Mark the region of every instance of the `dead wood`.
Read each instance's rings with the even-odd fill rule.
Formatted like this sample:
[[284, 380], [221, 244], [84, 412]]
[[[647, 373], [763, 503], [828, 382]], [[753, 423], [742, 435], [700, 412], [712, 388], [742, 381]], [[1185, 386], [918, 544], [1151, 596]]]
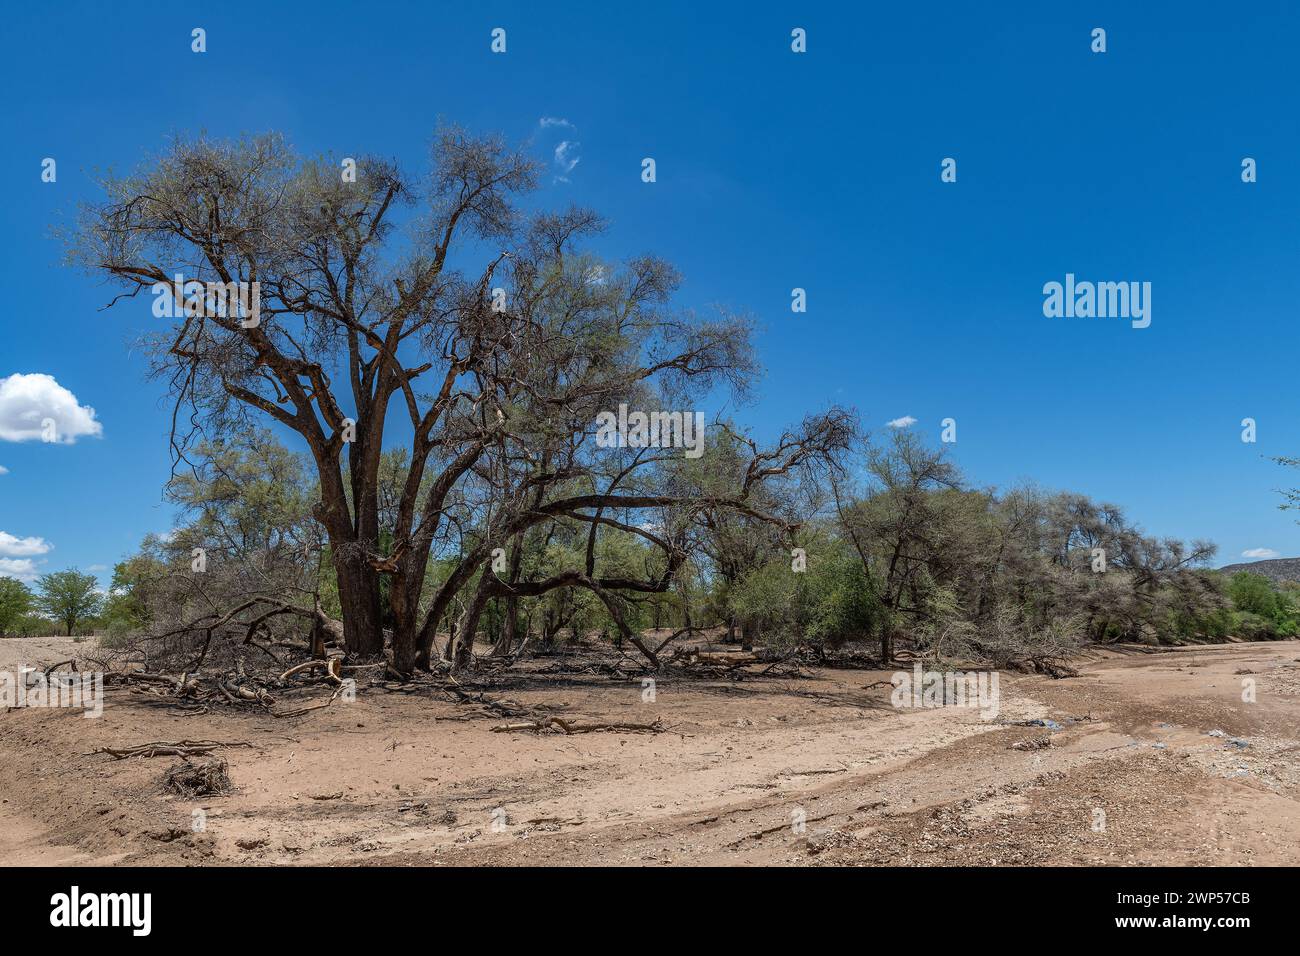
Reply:
[[649, 723], [615, 722], [604, 722], [588, 724], [573, 723], [560, 717], [551, 716], [536, 720], [502, 725], [492, 728], [492, 732], [511, 732], [525, 730], [541, 731], [557, 725], [564, 733], [569, 735], [599, 731], [641, 733], [659, 733], [665, 730], [661, 718]]
[[311, 712], [329, 707], [339, 696], [345, 687], [341, 684], [327, 700], [309, 705], [285, 712], [277, 712], [269, 708], [267, 712], [273, 717], [282, 718], [297, 717]]
[[125, 759], [133, 757], [179, 756], [183, 757], [200, 756], [219, 749], [239, 747], [255, 747], [250, 742], [244, 741], [227, 742], [206, 740], [183, 740], [174, 742], [163, 741], [118, 748], [109, 747], [96, 749], [91, 755], [105, 753], [117, 759]]
[[1032, 673], [1045, 675], [1057, 679], [1069, 678], [1078, 676], [1078, 670], [1070, 664], [1058, 658], [1052, 657], [1039, 657], [1035, 656], [1013, 661], [1008, 665], [1010, 669], [1023, 673]]
[[[757, 840], [763, 837], [784, 830], [788, 829], [795, 833], [793, 821], [790, 821], [750, 833], [726, 845], [727, 849], [733, 849], [750, 840]], [[806, 817], [803, 822], [804, 824], [821, 821], [837, 815], [835, 811], [816, 816]]]
[[54, 671], [65, 665], [72, 665], [72, 670], [77, 672], [77, 663], [73, 658], [50, 665], [44, 670], [44, 676], [48, 679]]
[[201, 677], [197, 674], [182, 673], [179, 677], [141, 672], [118, 672], [105, 676], [110, 683], [143, 684], [152, 689], [133, 688], [134, 692], [169, 698], [187, 698], [205, 712], [209, 702], [224, 703], [243, 709], [256, 708], [276, 718], [296, 717], [330, 706], [346, 686], [341, 674], [343, 662], [338, 657], [325, 660], [309, 661], [291, 668], [280, 675], [279, 683], [297, 674], [319, 667], [325, 670], [324, 679], [336, 685], [334, 692], [328, 699], [305, 706], [279, 711], [275, 709], [277, 700], [264, 685], [252, 677], [245, 675], [242, 666], [236, 672], [220, 676]]
[[312, 660], [301, 663], [290, 668], [280, 675], [280, 682], [286, 681], [293, 675], [320, 667], [325, 667], [327, 678], [337, 683], [343, 683], [339, 673], [341, 663], [338, 658], [331, 658], [327, 660]]
[[476, 695], [466, 692], [454, 678], [449, 678], [444, 687], [446, 691], [454, 696], [460, 703], [477, 705], [498, 716], [510, 718], [531, 716], [532, 712], [514, 701], [490, 698], [484, 692], [480, 692]]
[[228, 764], [224, 758], [216, 757], [212, 759], [194, 762], [187, 758], [167, 770], [164, 776], [164, 786], [166, 790], [191, 799], [196, 797], [221, 795], [230, 792], [232, 786], [228, 773]]

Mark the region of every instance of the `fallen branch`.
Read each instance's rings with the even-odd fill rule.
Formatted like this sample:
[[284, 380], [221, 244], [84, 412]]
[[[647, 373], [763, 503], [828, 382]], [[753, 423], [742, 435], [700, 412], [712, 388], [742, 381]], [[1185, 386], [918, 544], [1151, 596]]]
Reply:
[[44, 674], [45, 678], [48, 679], [54, 671], [63, 666], [68, 664], [72, 665], [72, 670], [75, 672], [78, 668], [75, 660], [69, 659], [51, 665], [45, 669]]
[[531, 711], [513, 701], [493, 699], [481, 691], [475, 696], [462, 689], [454, 678], [449, 678], [443, 689], [455, 696], [460, 703], [478, 705], [502, 717], [510, 718], [530, 716]]
[[279, 680], [284, 681], [296, 674], [319, 667], [325, 667], [327, 678], [341, 684], [342, 680], [339, 674], [340, 662], [338, 658], [331, 658], [327, 660], [313, 660], [302, 663], [288, 669], [280, 676]]
[[[766, 836], [788, 829], [797, 834], [792, 821], [788, 821], [783, 823], [752, 832], [726, 845], [727, 849], [733, 849], [751, 840], [758, 840]], [[804, 824], [821, 821], [837, 815], [837, 812], [833, 811], [816, 816], [807, 817], [803, 820]]]
[[558, 726], [568, 735], [601, 731], [643, 733], [659, 733], [665, 730], [661, 719], [657, 719], [650, 723], [610, 722], [587, 724], [577, 724], [558, 717], [551, 716], [538, 720], [501, 725], [492, 728], [492, 732], [510, 732], [526, 730], [541, 731], [553, 726]]
[[177, 756], [184, 757], [203, 755], [219, 749], [239, 747], [251, 747], [255, 746], [247, 741], [226, 742], [205, 740], [192, 741], [188, 739], [174, 742], [153, 742], [129, 747], [96, 749], [92, 754], [106, 753], [117, 759], [125, 759], [133, 757]]
[[338, 697], [343, 690], [343, 686], [340, 682], [340, 685], [326, 701], [319, 702], [290, 711], [278, 713], [268, 707], [267, 711], [272, 717], [282, 718], [297, 717], [311, 712], [329, 707]]

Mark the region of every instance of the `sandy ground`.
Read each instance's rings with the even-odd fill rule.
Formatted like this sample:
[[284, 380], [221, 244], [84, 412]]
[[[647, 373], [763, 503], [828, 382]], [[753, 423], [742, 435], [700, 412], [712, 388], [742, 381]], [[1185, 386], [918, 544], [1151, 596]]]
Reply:
[[[7, 864], [648, 865], [1127, 865], [1184, 864], [1272, 865], [1300, 863], [1300, 642], [1278, 642], [1142, 652], [1132, 649], [1096, 653], [1072, 680], [1002, 674], [1000, 716], [988, 721], [970, 708], [894, 709], [885, 671], [825, 669], [794, 677], [702, 680], [662, 675], [649, 702], [640, 683], [595, 675], [534, 674], [504, 677], [489, 694], [581, 720], [662, 721], [671, 729], [660, 734], [491, 732], [504, 721], [450, 700], [431, 685], [404, 691], [363, 686], [355, 701], [287, 720], [217, 709], [188, 715], [145, 691], [111, 687], [101, 719], [49, 708], [0, 711], [0, 862]], [[93, 749], [183, 738], [251, 742], [255, 747], [226, 750], [234, 793], [193, 801], [165, 794], [160, 779], [177, 758], [115, 760]], [[0, 640], [0, 670], [72, 657], [81, 647], [58, 640]], [[1242, 681], [1255, 682], [1257, 702], [1242, 703]], [[304, 703], [329, 692], [308, 687]], [[1060, 729], [1019, 722], [1053, 720]]]

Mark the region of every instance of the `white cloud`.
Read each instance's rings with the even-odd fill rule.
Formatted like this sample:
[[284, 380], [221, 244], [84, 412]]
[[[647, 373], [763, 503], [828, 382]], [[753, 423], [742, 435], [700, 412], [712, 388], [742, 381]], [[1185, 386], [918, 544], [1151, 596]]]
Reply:
[[916, 423], [917, 419], [911, 416], [905, 416], [887, 422], [888, 427], [895, 428], [906, 428]]
[[54, 436], [59, 443], [72, 444], [81, 436], [102, 436], [102, 424], [95, 420], [95, 409], [80, 404], [74, 394], [56, 382], [53, 376], [41, 373], [11, 375], [0, 379], [0, 441], [18, 442], [43, 439], [43, 421], [52, 420], [55, 424]]
[[0, 577], [11, 577], [26, 583], [33, 583], [39, 576], [34, 563], [31, 559], [20, 559], [0, 558]]
[[1266, 548], [1256, 548], [1243, 551], [1241, 557], [1257, 559], [1267, 559], [1279, 557], [1280, 553], [1272, 549]]
[[32, 537], [21, 538], [0, 530], [0, 575], [15, 578], [26, 583], [33, 583], [39, 575], [35, 558], [46, 554], [52, 550], [53, 546], [42, 538]]
[[9, 469], [4, 466], [0, 465], [0, 475], [4, 475], [9, 474]]
[[105, 572], [109, 570], [108, 566], [104, 564], [92, 564], [87, 567], [86, 572], [95, 573]]
[[565, 118], [549, 116], [539, 118], [540, 137], [543, 142], [553, 143], [553, 165], [554, 173], [553, 182], [569, 183], [569, 177], [580, 161], [579, 151], [580, 143], [567, 137], [577, 131], [575, 125]]
[[566, 176], [580, 163], [580, 157], [575, 154], [580, 144], [566, 140], [560, 143], [555, 147], [554, 156], [555, 165], [559, 170], [559, 178], [563, 181], [567, 181]]
[[36, 556], [45, 554], [52, 550], [52, 546], [42, 538], [34, 537], [19, 538], [6, 532], [0, 531], [0, 557], [18, 558]]

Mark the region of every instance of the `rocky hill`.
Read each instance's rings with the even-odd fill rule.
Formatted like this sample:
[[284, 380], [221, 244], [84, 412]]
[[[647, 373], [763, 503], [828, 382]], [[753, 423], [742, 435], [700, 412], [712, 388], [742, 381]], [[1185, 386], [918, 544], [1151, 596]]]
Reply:
[[1218, 569], [1227, 574], [1231, 574], [1241, 571], [1246, 571], [1267, 577], [1276, 582], [1287, 581], [1300, 582], [1300, 558], [1277, 558], [1227, 565]]

